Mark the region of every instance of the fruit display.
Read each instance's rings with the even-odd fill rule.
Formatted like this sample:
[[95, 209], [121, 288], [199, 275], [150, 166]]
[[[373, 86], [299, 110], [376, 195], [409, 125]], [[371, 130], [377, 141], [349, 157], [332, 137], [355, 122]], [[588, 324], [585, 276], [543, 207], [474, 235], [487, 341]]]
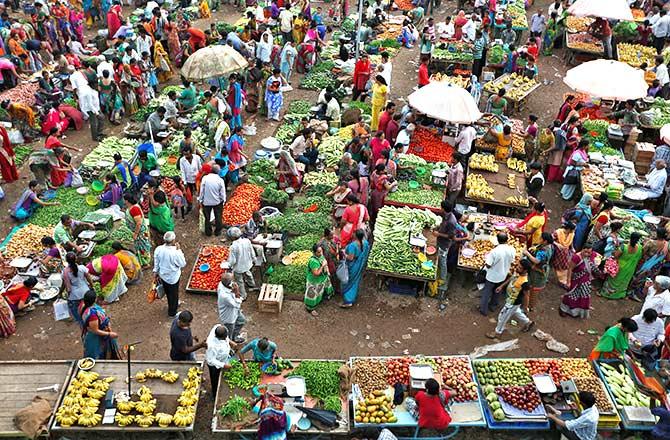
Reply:
[[446, 142], [443, 142], [441, 137], [438, 133], [422, 127], [418, 127], [415, 131], [411, 139], [410, 146], [408, 152], [424, 159], [429, 162], [442, 162], [453, 163], [453, 158], [454, 148]]
[[458, 356], [454, 357], [443, 357], [436, 359], [442, 376], [443, 384], [456, 392], [452, 397], [455, 402], [465, 402], [478, 400], [479, 396], [477, 390], [477, 386], [473, 379], [473, 372], [471, 367], [469, 358], [464, 356]]
[[623, 43], [618, 43], [617, 46], [618, 60], [637, 68], [642, 64], [645, 63], [649, 66], [653, 66], [654, 64], [655, 57], [657, 53], [654, 47], [637, 44]]
[[519, 101], [525, 98], [532, 90], [540, 84], [537, 81], [515, 73], [506, 74], [494, 80], [484, 84], [484, 90], [492, 94], [498, 93], [501, 88], [506, 88], [506, 98], [515, 101]]
[[[513, 132], [512, 135], [512, 150], [513, 154], [518, 155], [525, 155], [525, 142], [523, 136], [520, 134]], [[484, 137], [480, 137], [475, 141], [475, 145], [476, 149], [484, 151], [495, 151], [497, 146], [497, 142], [486, 142]]]
[[516, 187], [516, 175], [512, 173], [507, 175], [507, 184], [510, 189], [515, 189]]
[[499, 386], [522, 386], [530, 384], [532, 380], [524, 361], [520, 360], [475, 360], [474, 365], [480, 385], [484, 386], [488, 385]]
[[501, 398], [506, 403], [524, 412], [529, 413], [533, 412], [541, 403], [539, 394], [534, 384], [527, 384], [529, 385], [519, 386], [497, 387], [495, 389], [495, 394]]
[[114, 381], [114, 377], [101, 378], [98, 372], [85, 371], [80, 370], [75, 377], [69, 384], [62, 402], [55, 415], [56, 422], [62, 427], [66, 428], [75, 425], [83, 427], [92, 427], [100, 424], [102, 420], [102, 416], [99, 412], [100, 402], [105, 396], [110, 386], [110, 383]]
[[527, 170], [527, 166], [525, 161], [514, 158], [508, 158], [506, 163], [507, 163], [508, 168], [509, 168], [520, 173], [525, 173]]
[[403, 207], [384, 206], [379, 212], [374, 229], [375, 240], [368, 259], [368, 268], [392, 273], [403, 274], [430, 279], [434, 279], [436, 275], [435, 266], [429, 267], [423, 266], [416, 253], [414, 253], [408, 241], [408, 236], [422, 236], [424, 227], [433, 229], [440, 224], [441, 218], [428, 210], [422, 210]]
[[525, 2], [521, 0], [516, 0], [508, 2], [506, 11], [512, 20], [512, 25], [514, 30], [528, 30], [528, 23], [525, 6]]
[[[194, 264], [192, 275], [187, 286], [187, 290], [200, 291], [215, 292], [223, 274], [223, 270], [220, 264], [228, 259], [229, 250], [227, 246], [217, 245], [208, 245], [202, 247]], [[200, 268], [203, 264], [207, 264], [209, 268], [206, 272], [202, 272]]]
[[551, 376], [555, 384], [559, 385], [561, 381], [568, 379], [563, 374], [560, 366], [559, 359], [526, 359], [524, 362], [531, 376], [539, 374], [547, 374]]
[[588, 167], [583, 169], [581, 176], [582, 190], [584, 193], [588, 193], [596, 197], [602, 192], [606, 191], [608, 184], [604, 178], [602, 172], [599, 168]]
[[469, 170], [482, 170], [496, 173], [499, 169], [499, 165], [495, 161], [494, 155], [490, 154], [474, 153], [469, 160]]
[[387, 380], [387, 371], [386, 362], [375, 359], [366, 359], [358, 358], [353, 360], [352, 366], [353, 368], [353, 377], [352, 381], [359, 386], [363, 395], [367, 396], [372, 394], [376, 391], [378, 392], [387, 389], [389, 386]]
[[564, 378], [573, 378], [578, 377], [580, 378], [597, 377], [595, 372], [591, 364], [587, 359], [579, 358], [563, 358], [557, 360], [560, 366], [560, 370]]
[[412, 357], [403, 357], [401, 358], [392, 358], [387, 360], [386, 365], [386, 375], [388, 384], [392, 386], [398, 383], [408, 385], [410, 377], [409, 374], [409, 366], [417, 361]]
[[365, 399], [358, 402], [355, 407], [354, 418], [357, 423], [371, 423], [375, 424], [386, 423], [393, 423], [397, 422], [397, 418], [393, 413], [393, 399], [380, 390], [376, 390], [371, 393]]
[[470, 86], [470, 78], [465, 77], [461, 76], [451, 76], [438, 72], [431, 76], [430, 80], [440, 82], [446, 82], [454, 86], [460, 87], [466, 89]]
[[616, 411], [611, 401], [606, 392], [603, 384], [599, 378], [591, 377], [585, 378], [572, 378], [579, 391], [587, 391], [592, 393], [596, 400], [596, 407], [600, 413], [612, 413]]
[[466, 196], [469, 198], [483, 200], [493, 200], [494, 189], [490, 186], [484, 177], [480, 174], [468, 174], [466, 181]]
[[587, 33], [573, 33], [575, 34], [567, 33], [567, 44], [568, 48], [585, 52], [596, 54], [604, 54], [604, 48], [602, 42], [594, 37]]
[[467, 243], [467, 247], [462, 248], [474, 249], [475, 253], [472, 257], [468, 258], [463, 257], [462, 252], [459, 256], [459, 266], [468, 267], [476, 269], [483, 267], [486, 254], [492, 250], [495, 246], [491, 240], [485, 239], [473, 240]]
[[590, 25], [593, 23], [594, 19], [589, 17], [578, 17], [570, 15], [566, 19], [566, 28], [571, 32], [586, 32]]
[[622, 406], [628, 406], [649, 408], [650, 402], [650, 398], [641, 393], [638, 389], [628, 373], [625, 367], [622, 363], [615, 364], [611, 364], [599, 361], [598, 365], [604, 377], [615, 400], [617, 405]]
[[505, 197], [505, 202], [508, 204], [516, 206], [528, 207], [529, 206], [529, 202], [527, 198], [519, 195], [513, 195], [515, 196], [510, 196], [506, 198]]

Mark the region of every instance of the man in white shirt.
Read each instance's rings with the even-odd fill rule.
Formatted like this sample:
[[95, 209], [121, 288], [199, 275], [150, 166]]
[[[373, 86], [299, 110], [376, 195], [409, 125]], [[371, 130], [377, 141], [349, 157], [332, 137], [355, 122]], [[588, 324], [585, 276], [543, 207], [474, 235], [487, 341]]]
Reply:
[[[196, 191], [196, 177], [202, 167], [202, 161], [199, 155], [194, 155], [190, 147], [186, 147], [182, 152], [183, 156], [179, 159], [179, 168], [181, 171], [181, 178], [188, 191], [189, 190], [193, 196]], [[187, 213], [192, 210], [192, 201], [188, 203]]]
[[559, 18], [561, 16], [563, 12], [563, 8], [561, 2], [557, 0], [549, 6], [547, 16], [551, 17], [552, 13], [556, 13]]
[[71, 65], [68, 65], [67, 69], [70, 75], [69, 78], [72, 87], [76, 92], [82, 85], [88, 85], [88, 82], [84, 74], [79, 70], [75, 69], [75, 67]]
[[177, 124], [176, 118], [177, 119], [179, 113], [178, 109], [177, 96], [178, 98], [176, 91], [172, 90], [168, 92], [168, 99], [164, 102], [163, 107], [165, 108], [165, 112], [164, 119], [168, 121], [172, 126]]
[[651, 11], [648, 13], [647, 18], [649, 22], [649, 24], [653, 26], [660, 18], [660, 10], [658, 6], [653, 6]]
[[[645, 285], [645, 289], [643, 291], [647, 293], [641, 310], [643, 312], [648, 309], [655, 309], [659, 317], [665, 321], [665, 317], [670, 316], [670, 291], [667, 290], [670, 288], [670, 277], [660, 275], [655, 277], [653, 284], [649, 282]], [[635, 300], [638, 297], [634, 297]]]
[[205, 236], [212, 236], [211, 214], [214, 213], [215, 221], [215, 235], [218, 237], [223, 229], [222, 214], [223, 206], [226, 201], [226, 189], [224, 180], [219, 176], [220, 170], [220, 166], [216, 164], [212, 166], [211, 172], [202, 178], [200, 186], [200, 191], [198, 200], [203, 209], [205, 225]]
[[89, 56], [92, 52], [88, 50], [86, 50], [78, 40], [72, 40], [68, 41], [67, 45], [73, 54], [77, 55], [79, 57], [85, 57]]
[[646, 190], [649, 199], [659, 198], [663, 193], [668, 178], [666, 168], [665, 160], [659, 159], [655, 163], [655, 168], [651, 172], [646, 175], [645, 192]]
[[530, 30], [533, 35], [539, 36], [543, 33], [546, 27], [547, 19], [542, 13], [542, 9], [538, 9], [537, 13], [533, 14], [529, 22], [530, 26]]
[[396, 138], [395, 145], [401, 144], [403, 147], [403, 154], [406, 154], [409, 148], [410, 141], [413, 134], [415, 130], [415, 124], [409, 124], [406, 128], [400, 130]]
[[293, 23], [294, 17], [292, 12], [286, 8], [282, 7], [278, 18], [280, 23], [280, 29], [282, 36], [284, 45], [289, 41], [292, 41], [292, 33]]
[[481, 294], [479, 311], [484, 316], [488, 316], [488, 312], [493, 312], [498, 305], [499, 301], [499, 294], [496, 290], [500, 284], [504, 282], [509, 272], [516, 255], [515, 247], [507, 244], [508, 238], [507, 234], [502, 232], [497, 234], [498, 245], [485, 256], [485, 263], [486, 275], [485, 284]]
[[252, 290], [256, 290], [255, 280], [251, 271], [253, 267], [255, 258], [255, 251], [249, 239], [242, 236], [241, 230], [237, 227], [233, 227], [228, 230], [228, 235], [233, 241], [229, 249], [228, 263], [233, 273], [235, 280], [238, 284], [241, 296], [243, 300], [247, 298], [246, 286]]
[[453, 38], [455, 31], [455, 27], [451, 18], [451, 16], [447, 16], [444, 22], [437, 24], [437, 31], [440, 37], [440, 38], [449, 39]]
[[391, 62], [389, 59], [389, 54], [386, 52], [382, 52], [381, 57], [381, 65], [383, 66], [383, 70], [379, 73], [386, 81], [387, 88], [389, 94], [391, 89], [391, 83], [392, 73], [393, 67]]
[[103, 73], [105, 70], [109, 72], [110, 76], [113, 75], [114, 69], [113, 65], [111, 62], [107, 61], [104, 55], [99, 55], [98, 58], [99, 63], [96, 69], [97, 75], [99, 78], [103, 78]]
[[205, 357], [209, 370], [212, 395], [216, 397], [220, 376], [222, 370], [226, 370], [230, 368], [230, 361], [233, 359], [232, 354], [232, 349], [237, 349], [237, 345], [228, 338], [228, 329], [224, 326], [217, 323], [211, 330], [206, 340], [207, 346]]
[[664, 47], [666, 38], [670, 35], [670, 17], [665, 9], [661, 9], [659, 13], [659, 18], [652, 26], [653, 41], [653, 45], [656, 49], [659, 54], [660, 54]]
[[579, 394], [579, 401], [584, 409], [578, 418], [565, 421], [560, 417], [561, 412], [548, 405], [547, 407], [549, 409], [547, 417], [555, 423], [557, 428], [566, 439], [573, 440], [596, 440], [597, 436], [597, 427], [599, 419], [599, 413], [595, 404], [596, 400], [593, 394], [587, 391], [581, 391]]
[[241, 305], [244, 300], [241, 295], [238, 283], [234, 282], [234, 275], [228, 271], [222, 274], [221, 282], [217, 285], [217, 308], [220, 322], [227, 328], [229, 337], [236, 343], [241, 343], [245, 341], [239, 337], [240, 330], [247, 321], [241, 310]]
[[664, 97], [668, 95], [668, 87], [670, 84], [670, 77], [667, 65], [665, 64], [663, 56], [655, 56], [655, 64], [654, 71], [657, 79], [662, 89], [661, 90], [660, 95]]
[[97, 91], [89, 86], [87, 82], [86, 83], [80, 84], [78, 88], [78, 98], [80, 110], [83, 114], [85, 119], [89, 119], [92, 140], [97, 141], [101, 141], [104, 136], [102, 132], [104, 120], [100, 107], [99, 95]]
[[658, 312], [654, 309], [647, 309], [642, 313], [631, 317], [638, 324], [638, 330], [629, 335], [631, 350], [640, 357], [644, 357], [650, 355], [657, 357], [658, 353], [658, 349], [663, 343], [665, 338], [664, 331], [664, 321], [658, 317]]
[[144, 52], [151, 54], [151, 48], [153, 44], [153, 41], [151, 37], [147, 32], [144, 27], [139, 26], [138, 31], [139, 35], [137, 37], [135, 42], [137, 51], [141, 56]]
[[181, 269], [186, 266], [185, 258], [180, 246], [176, 241], [176, 234], [172, 231], [168, 231], [163, 236], [164, 244], [157, 247], [154, 251], [154, 264], [153, 271], [156, 284], [161, 283], [168, 303], [168, 317], [176, 317], [179, 300], [179, 284], [181, 273]]
[[328, 101], [325, 115], [326, 119], [335, 123], [338, 124], [340, 123], [341, 115], [340, 104], [334, 96], [329, 96], [331, 97], [327, 97]]
[[464, 156], [469, 156], [472, 148], [473, 143], [476, 138], [477, 132], [473, 125], [468, 125], [462, 128], [455, 140], [457, 147], [457, 151]]
[[479, 18], [476, 13], [473, 13], [466, 23], [462, 29], [465, 41], [474, 42], [476, 37], [476, 32], [478, 28], [479, 23]]

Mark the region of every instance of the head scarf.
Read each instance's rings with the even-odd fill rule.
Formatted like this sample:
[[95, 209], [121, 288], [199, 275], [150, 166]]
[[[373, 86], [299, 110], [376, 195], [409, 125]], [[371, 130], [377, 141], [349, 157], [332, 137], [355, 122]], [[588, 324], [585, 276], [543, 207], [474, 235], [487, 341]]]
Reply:
[[287, 416], [283, 408], [283, 400], [269, 393], [266, 393], [261, 402], [261, 407], [259, 415], [260, 419], [258, 430], [258, 435], [260, 439], [273, 438], [274, 434], [283, 433], [286, 431], [288, 420]]
[[590, 203], [592, 202], [593, 198], [592, 194], [586, 193], [581, 198], [577, 206], [582, 209], [589, 212], [591, 211]]
[[658, 284], [661, 289], [668, 289], [670, 286], [670, 277], [666, 276], [662, 276], [660, 275], [655, 277], [654, 281]]
[[291, 156], [288, 151], [284, 150], [283, 149], [280, 153], [280, 159], [283, 159], [286, 163], [286, 164], [293, 175], [297, 176], [298, 172], [297, 167], [295, 161]]

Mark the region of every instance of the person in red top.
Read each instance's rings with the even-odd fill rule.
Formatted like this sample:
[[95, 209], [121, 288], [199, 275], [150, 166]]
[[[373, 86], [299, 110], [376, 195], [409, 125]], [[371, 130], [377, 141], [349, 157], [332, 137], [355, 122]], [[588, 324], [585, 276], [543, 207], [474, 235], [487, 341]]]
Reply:
[[378, 131], [385, 131], [388, 124], [392, 119], [395, 109], [396, 105], [392, 102], [388, 102], [386, 105], [385, 111], [380, 114], [378, 125]]
[[418, 392], [413, 400], [417, 408], [413, 408], [413, 403], [405, 402], [409, 412], [416, 416], [415, 411], [418, 413], [418, 424], [420, 428], [434, 429], [440, 431], [445, 430], [451, 422], [451, 417], [446, 411], [445, 407], [450, 397], [449, 391], [445, 390], [440, 391], [440, 384], [433, 378], [427, 380], [425, 386], [426, 390]]
[[353, 93], [352, 100], [354, 101], [363, 95], [360, 100], [364, 101], [365, 97], [364, 93], [366, 89], [366, 86], [371, 74], [371, 65], [367, 54], [363, 53], [360, 59], [356, 62], [353, 75]]
[[600, 39], [602, 41], [604, 49], [604, 54], [606, 58], [611, 59], [612, 57], [612, 30], [608, 20], [602, 19], [604, 18], [597, 17], [593, 23], [589, 27], [587, 31], [589, 33], [596, 38]]
[[395, 146], [395, 142], [400, 128], [399, 126], [400, 120], [402, 116], [398, 113], [399, 114], [394, 114], [392, 119], [387, 125], [385, 131], [385, 137], [388, 141], [390, 145]]
[[418, 74], [418, 87], [420, 88], [430, 83], [429, 75], [428, 73], [428, 69], [429, 57], [424, 55], [421, 58], [421, 63], [419, 67]]
[[370, 149], [372, 153], [373, 164], [375, 164], [378, 160], [382, 158], [382, 154], [381, 154], [383, 150], [390, 150], [391, 147], [389, 143], [385, 138], [385, 132], [379, 129], [376, 133], [374, 138], [370, 142]]
[[190, 36], [188, 41], [191, 47], [194, 52], [197, 50], [206, 46], [206, 37], [205, 33], [201, 30], [193, 27], [188, 27], [187, 32]]
[[15, 153], [13, 149], [6, 130], [3, 126], [0, 125], [0, 136], [2, 140], [2, 144], [0, 146], [0, 174], [5, 182], [9, 183], [18, 180], [19, 177], [17, 167], [15, 161]]
[[31, 289], [34, 288], [37, 283], [37, 278], [30, 276], [20, 284], [9, 287], [3, 294], [5, 299], [14, 313], [22, 311], [28, 311], [32, 310], [32, 302], [29, 301]]
[[533, 56], [534, 59], [537, 59], [539, 52], [539, 46], [538, 48], [536, 38], [532, 37], [528, 39], [527, 46], [527, 52], [528, 54]]

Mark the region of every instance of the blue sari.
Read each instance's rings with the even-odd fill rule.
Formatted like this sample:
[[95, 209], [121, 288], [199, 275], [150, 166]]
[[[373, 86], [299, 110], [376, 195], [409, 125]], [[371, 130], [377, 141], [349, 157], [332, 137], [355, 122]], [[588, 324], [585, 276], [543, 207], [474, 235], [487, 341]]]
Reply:
[[577, 251], [581, 250], [582, 247], [585, 242], [588, 235], [590, 225], [592, 216], [590, 207], [585, 208], [580, 206], [579, 205], [575, 214], [577, 216], [577, 220], [573, 242], [573, 248]]
[[82, 333], [82, 337], [84, 348], [84, 357], [90, 357], [94, 359], [118, 359], [119, 348], [116, 340], [105, 336], [100, 336], [88, 330], [88, 324], [89, 320], [98, 319], [98, 328], [104, 331], [109, 328], [110, 320], [103, 309], [99, 305], [95, 304], [83, 311], [82, 319], [85, 324]]
[[233, 97], [232, 102], [228, 102], [231, 104], [232, 116], [230, 126], [231, 130], [237, 127], [242, 127], [241, 109], [243, 102], [242, 91], [240, 83], [235, 82], [233, 85]]
[[363, 240], [361, 247], [358, 241], [354, 239], [346, 248], [346, 253], [355, 255], [352, 261], [347, 260], [347, 264], [349, 275], [349, 280], [342, 288], [344, 304], [352, 304], [356, 301], [359, 287], [367, 261], [370, 248], [368, 240]]
[[272, 74], [266, 82], [265, 100], [267, 104], [268, 116], [271, 119], [279, 120], [279, 115], [283, 102], [283, 95], [280, 88], [281, 86], [281, 78], [276, 78]]

